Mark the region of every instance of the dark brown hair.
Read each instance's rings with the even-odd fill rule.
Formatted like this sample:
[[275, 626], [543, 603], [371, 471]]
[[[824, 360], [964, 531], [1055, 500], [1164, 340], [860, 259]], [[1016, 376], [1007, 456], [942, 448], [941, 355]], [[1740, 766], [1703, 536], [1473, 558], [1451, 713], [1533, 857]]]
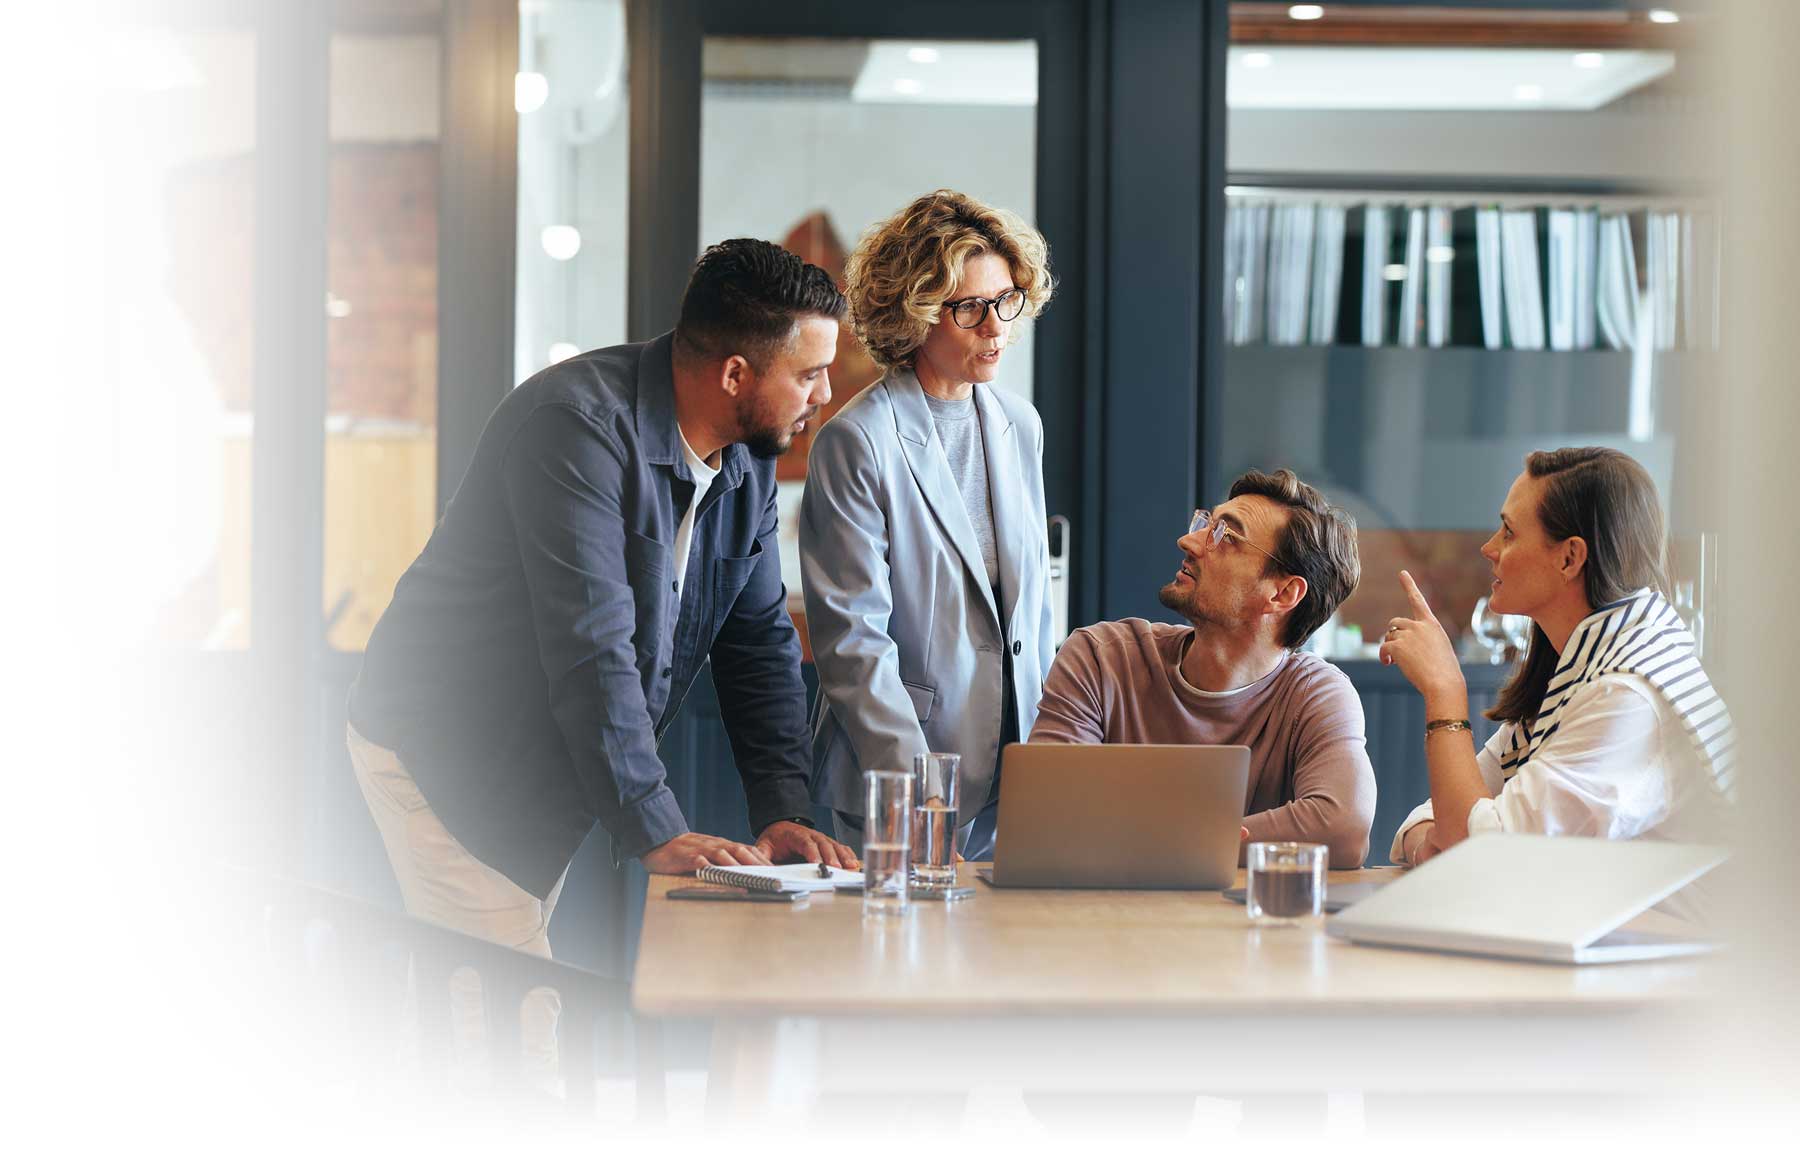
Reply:
[[[1664, 524], [1655, 483], [1643, 466], [1625, 453], [1605, 447], [1580, 447], [1530, 453], [1525, 459], [1525, 470], [1531, 477], [1547, 481], [1536, 515], [1552, 543], [1580, 536], [1587, 546], [1583, 583], [1590, 612], [1649, 587], [1667, 595]], [[1528, 723], [1536, 717], [1560, 658], [1542, 629], [1534, 625], [1525, 658], [1486, 716], [1495, 721]]]
[[1273, 566], [1306, 580], [1307, 591], [1286, 622], [1281, 644], [1291, 649], [1301, 646], [1355, 589], [1360, 579], [1360, 563], [1355, 522], [1345, 511], [1328, 503], [1317, 489], [1301, 481], [1290, 469], [1280, 469], [1271, 474], [1253, 470], [1236, 479], [1227, 496], [1257, 495], [1287, 506], [1290, 516], [1273, 552]]

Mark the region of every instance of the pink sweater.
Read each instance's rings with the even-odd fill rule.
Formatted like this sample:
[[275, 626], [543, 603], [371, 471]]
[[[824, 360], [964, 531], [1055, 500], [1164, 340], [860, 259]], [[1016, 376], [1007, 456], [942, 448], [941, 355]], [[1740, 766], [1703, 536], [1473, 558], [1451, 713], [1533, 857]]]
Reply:
[[1365, 748], [1364, 717], [1358, 694], [1342, 671], [1309, 653], [1289, 653], [1270, 675], [1247, 687], [1217, 695], [1191, 687], [1179, 667], [1193, 628], [1129, 618], [1078, 629], [1064, 643], [1046, 680], [1031, 742], [1244, 745], [1251, 749], [1244, 822], [1252, 841], [1301, 841], [1327, 844], [1332, 869], [1360, 868], [1366, 856], [1376, 797], [1374, 773]]

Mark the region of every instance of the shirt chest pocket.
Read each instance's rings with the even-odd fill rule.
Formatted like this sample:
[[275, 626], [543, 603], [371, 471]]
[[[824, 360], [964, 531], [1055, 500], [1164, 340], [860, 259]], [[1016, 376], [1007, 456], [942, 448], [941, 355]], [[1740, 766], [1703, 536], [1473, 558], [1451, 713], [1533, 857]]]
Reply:
[[715, 621], [722, 621], [728, 614], [750, 579], [764, 552], [762, 543], [759, 539], [752, 542], [750, 554], [740, 557], [720, 557], [715, 559], [713, 565], [713, 576]]

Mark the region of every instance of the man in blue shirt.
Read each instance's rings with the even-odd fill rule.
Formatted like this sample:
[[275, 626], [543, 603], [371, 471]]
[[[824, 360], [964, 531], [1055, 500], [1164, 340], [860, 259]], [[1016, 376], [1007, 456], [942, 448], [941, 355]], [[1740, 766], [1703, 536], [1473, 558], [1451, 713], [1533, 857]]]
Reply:
[[[807, 720], [798, 639], [787, 613], [779, 558], [774, 460], [831, 397], [828, 376], [845, 301], [825, 272], [768, 242], [734, 239], [709, 248], [694, 268], [675, 331], [651, 341], [592, 351], [549, 367], [512, 391], [488, 421], [465, 478], [371, 636], [350, 704], [352, 760], [411, 912], [491, 940], [548, 956], [547, 924], [569, 863], [596, 823], [609, 832], [617, 858], [638, 857], [651, 872], [684, 873], [702, 865], [802, 860], [854, 866], [851, 850], [809, 826]], [[690, 831], [668, 785], [657, 743], [708, 656], [757, 841], [751, 846]]]

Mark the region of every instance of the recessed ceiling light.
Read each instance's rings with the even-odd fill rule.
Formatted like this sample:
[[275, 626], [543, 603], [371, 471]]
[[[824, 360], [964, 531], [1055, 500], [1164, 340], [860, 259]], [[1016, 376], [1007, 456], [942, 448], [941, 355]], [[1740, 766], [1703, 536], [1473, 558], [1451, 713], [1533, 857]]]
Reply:
[[1604, 55], [1598, 52], [1582, 52], [1574, 54], [1572, 61], [1576, 67], [1587, 69], [1597, 69], [1603, 67], [1606, 61]]
[[909, 61], [919, 64], [930, 64], [937, 63], [940, 58], [940, 53], [936, 48], [921, 46], [916, 46], [908, 49], [907, 56]]
[[1524, 102], [1533, 102], [1540, 101], [1545, 97], [1544, 88], [1537, 84], [1523, 84], [1515, 87], [1514, 92], [1515, 99]]
[[1290, 18], [1299, 21], [1307, 21], [1320, 19], [1324, 14], [1323, 6], [1315, 4], [1296, 4], [1289, 7], [1288, 12]]
[[546, 102], [548, 95], [548, 80], [543, 74], [535, 72], [518, 72], [515, 77], [515, 109], [520, 114], [531, 113], [542, 107]]
[[922, 85], [917, 79], [906, 77], [895, 79], [892, 86], [894, 92], [904, 95], [918, 95], [922, 90]]
[[1672, 24], [1679, 23], [1680, 19], [1679, 14], [1667, 9], [1651, 9], [1647, 14], [1649, 20], [1654, 23], [1663, 24]]
[[1248, 52], [1240, 59], [1243, 66], [1250, 68], [1262, 68], [1269, 67], [1273, 62], [1273, 57], [1268, 52]]
[[571, 259], [579, 252], [581, 245], [581, 235], [575, 227], [562, 224], [546, 226], [541, 233], [541, 243], [547, 255], [556, 260], [563, 261]]
[[1383, 270], [1383, 278], [1389, 281], [1403, 281], [1406, 276], [1406, 268], [1404, 264], [1394, 263], [1385, 266]]
[[1454, 246], [1440, 245], [1434, 245], [1427, 248], [1425, 252], [1425, 258], [1427, 262], [1439, 264], [1449, 263], [1453, 261], [1455, 256]]
[[339, 297], [327, 290], [325, 310], [328, 316], [338, 320], [352, 314], [352, 304], [347, 300]]

